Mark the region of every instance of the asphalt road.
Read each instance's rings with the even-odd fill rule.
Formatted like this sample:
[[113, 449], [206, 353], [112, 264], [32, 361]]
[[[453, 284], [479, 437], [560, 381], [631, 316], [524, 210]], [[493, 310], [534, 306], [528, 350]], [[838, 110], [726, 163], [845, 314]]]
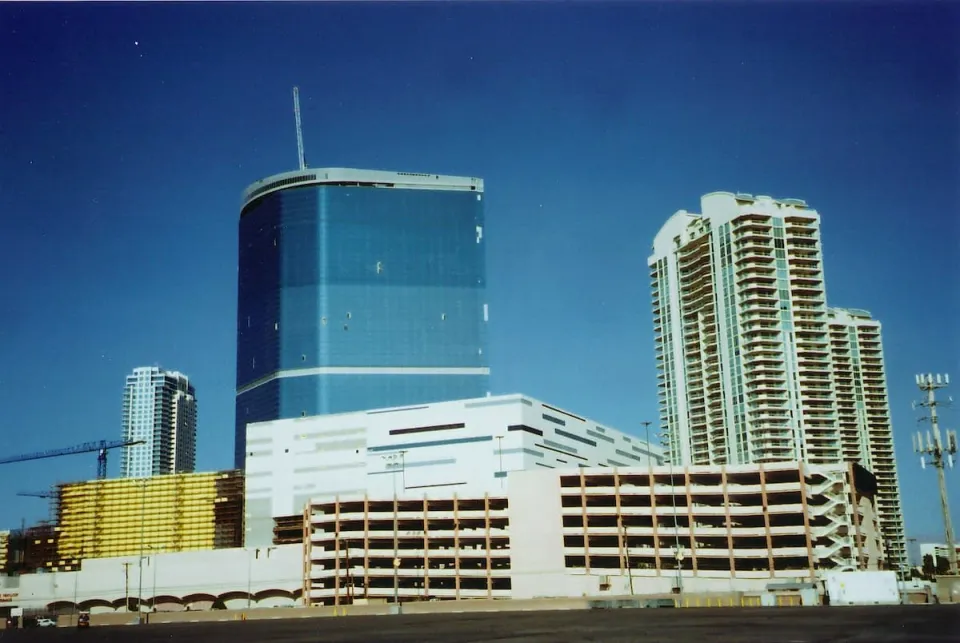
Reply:
[[482, 643], [556, 643], [590, 641], [606, 643], [821, 643], [834, 642], [893, 643], [943, 643], [960, 641], [960, 606], [852, 607], [814, 608], [642, 609], [606, 611], [519, 612], [293, 619], [237, 622], [100, 627], [82, 631], [67, 628], [0, 632], [0, 643], [27, 641], [74, 641], [150, 643], [189, 642], [220, 643], [299, 642]]

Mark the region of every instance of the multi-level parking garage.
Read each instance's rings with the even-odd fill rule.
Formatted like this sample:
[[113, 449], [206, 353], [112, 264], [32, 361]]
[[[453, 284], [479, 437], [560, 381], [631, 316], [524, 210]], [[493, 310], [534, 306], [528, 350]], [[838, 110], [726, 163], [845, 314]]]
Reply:
[[876, 514], [873, 508], [874, 477], [857, 465], [820, 466], [792, 463], [722, 467], [663, 467], [510, 472], [505, 495], [441, 499], [387, 499], [356, 496], [310, 505], [305, 513], [306, 561], [304, 594], [314, 604], [339, 605], [371, 600], [396, 601], [471, 598], [520, 598], [687, 591], [738, 591], [763, 589], [772, 581], [814, 581], [821, 570], [847, 571], [876, 568], [882, 565]]
[[405, 500], [372, 500], [367, 498], [311, 505], [307, 517], [314, 532], [306, 544], [307, 558], [315, 566], [308, 571], [305, 592], [315, 604], [353, 603], [358, 600], [397, 597], [403, 601], [415, 600], [510, 597], [510, 567], [508, 498], [488, 497]]

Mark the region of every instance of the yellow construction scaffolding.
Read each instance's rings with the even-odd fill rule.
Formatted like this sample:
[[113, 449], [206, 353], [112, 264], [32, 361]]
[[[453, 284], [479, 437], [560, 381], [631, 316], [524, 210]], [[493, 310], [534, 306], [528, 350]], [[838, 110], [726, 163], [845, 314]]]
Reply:
[[165, 475], [146, 478], [124, 478], [64, 484], [58, 487], [59, 565], [69, 565], [72, 560], [153, 553], [211, 549], [241, 546], [243, 529], [243, 475], [241, 471]]
[[8, 555], [10, 536], [10, 531], [0, 531], [0, 575], [7, 574], [8, 560]]

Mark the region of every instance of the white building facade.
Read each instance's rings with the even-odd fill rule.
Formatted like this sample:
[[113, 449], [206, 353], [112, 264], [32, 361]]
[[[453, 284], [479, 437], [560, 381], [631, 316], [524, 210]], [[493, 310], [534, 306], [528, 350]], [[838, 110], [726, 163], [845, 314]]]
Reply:
[[828, 312], [832, 368], [844, 461], [858, 463], [872, 472], [877, 478], [877, 509], [887, 557], [891, 567], [906, 573], [909, 567], [897, 468], [896, 464], [881, 333], [881, 324], [864, 310], [831, 308]]
[[680, 210], [665, 223], [654, 240], [650, 265], [659, 378], [661, 427], [668, 437], [667, 459], [678, 464], [736, 464], [793, 460], [821, 463], [841, 462], [840, 439], [836, 424], [836, 404], [830, 381], [827, 316], [818, 213], [799, 200], [716, 192], [701, 197], [702, 215]]
[[123, 423], [122, 436], [125, 441], [140, 441], [144, 443], [124, 448], [121, 461], [121, 477], [144, 477], [174, 473], [189, 473], [194, 472], [196, 453], [197, 404], [195, 390], [188, 377], [181, 373], [164, 371], [156, 367], [135, 368], [126, 380], [123, 401]]
[[507, 395], [424, 405], [248, 424], [246, 463], [246, 546], [271, 545], [276, 519], [301, 515], [308, 502], [367, 494], [383, 497], [444, 497], [499, 492], [505, 489], [507, 472], [530, 469], [635, 466], [656, 462], [662, 453], [642, 440], [523, 395]]

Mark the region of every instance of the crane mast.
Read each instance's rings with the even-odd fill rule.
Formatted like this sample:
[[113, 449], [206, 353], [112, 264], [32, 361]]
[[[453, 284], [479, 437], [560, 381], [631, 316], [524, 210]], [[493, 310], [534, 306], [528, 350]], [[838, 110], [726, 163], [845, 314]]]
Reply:
[[296, 125], [296, 131], [298, 151], [298, 158], [299, 170], [305, 170], [306, 168], [301, 123], [301, 119], [299, 97], [299, 87], [293, 87], [294, 108]]

